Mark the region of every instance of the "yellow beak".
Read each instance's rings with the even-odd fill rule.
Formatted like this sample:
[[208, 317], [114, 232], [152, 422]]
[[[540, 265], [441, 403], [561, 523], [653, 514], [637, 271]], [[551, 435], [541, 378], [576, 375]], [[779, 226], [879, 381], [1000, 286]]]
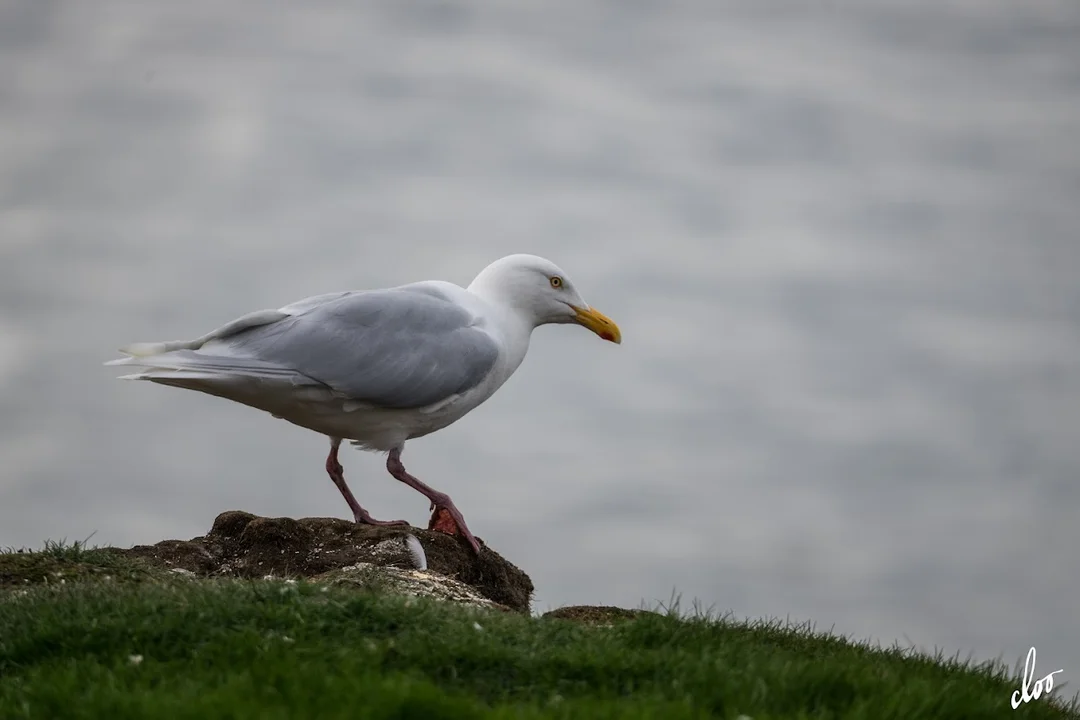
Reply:
[[621, 331], [613, 321], [595, 309], [571, 306], [575, 313], [577, 322], [603, 339], [621, 345]]

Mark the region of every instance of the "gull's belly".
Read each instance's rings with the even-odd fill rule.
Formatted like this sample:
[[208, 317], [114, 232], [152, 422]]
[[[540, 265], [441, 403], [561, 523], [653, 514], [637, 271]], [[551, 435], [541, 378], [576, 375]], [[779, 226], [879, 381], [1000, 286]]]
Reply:
[[363, 449], [385, 451], [401, 446], [407, 440], [425, 436], [453, 424], [488, 399], [502, 383], [501, 372], [466, 392], [425, 408], [411, 409], [389, 409], [357, 405], [349, 401], [324, 396], [294, 403], [271, 411], [275, 416], [311, 430], [333, 437], [343, 438]]

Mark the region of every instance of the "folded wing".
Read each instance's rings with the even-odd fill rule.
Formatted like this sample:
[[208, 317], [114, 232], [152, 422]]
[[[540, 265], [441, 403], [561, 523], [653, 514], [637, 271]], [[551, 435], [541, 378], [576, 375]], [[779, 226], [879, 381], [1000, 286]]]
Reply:
[[476, 386], [490, 373], [499, 355], [499, 346], [471, 312], [431, 289], [405, 287], [382, 290], [329, 294], [303, 300], [280, 309], [254, 312], [194, 341], [134, 345], [124, 350], [133, 356], [110, 364], [139, 365], [151, 368], [137, 377], [154, 381], [155, 371], [174, 379], [177, 373], [196, 373], [203, 382], [209, 376], [278, 379], [293, 385], [320, 384], [351, 400], [384, 408], [403, 409], [428, 406]]

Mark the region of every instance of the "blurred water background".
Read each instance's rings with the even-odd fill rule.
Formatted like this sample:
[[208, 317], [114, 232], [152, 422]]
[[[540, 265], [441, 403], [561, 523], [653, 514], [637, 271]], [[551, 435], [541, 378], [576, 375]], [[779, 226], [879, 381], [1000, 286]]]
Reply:
[[[620, 322], [625, 342], [617, 348], [573, 327], [541, 328], [523, 368], [493, 399], [455, 426], [406, 447], [409, 470], [455, 499], [475, 532], [534, 577], [539, 611], [563, 604], [655, 605], [673, 594], [740, 617], [789, 617], [854, 637], [1015, 662], [1036, 645], [1040, 671], [1066, 670], [1057, 680], [1080, 683], [1080, 487], [1080, 5], [1070, 0], [772, 2], [560, 0], [497, 1], [141, 3], [112, 0], [8, 0], [0, 4], [0, 545], [37, 547], [47, 538], [125, 545], [201, 535], [226, 508], [274, 516], [349, 515], [323, 468], [326, 439], [236, 404], [170, 388], [119, 382], [103, 363], [125, 342], [192, 338], [243, 313], [324, 292], [439, 278], [466, 284], [486, 263], [509, 252], [537, 252], [564, 266], [591, 303]], [[379, 456], [348, 451], [342, 458], [354, 491], [375, 516], [426, 521], [427, 502], [389, 477]]]

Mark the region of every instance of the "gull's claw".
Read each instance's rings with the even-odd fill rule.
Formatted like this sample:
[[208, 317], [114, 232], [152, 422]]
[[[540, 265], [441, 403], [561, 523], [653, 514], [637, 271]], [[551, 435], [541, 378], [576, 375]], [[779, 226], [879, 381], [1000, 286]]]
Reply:
[[355, 522], [359, 524], [367, 524], [377, 526], [407, 526], [411, 523], [405, 520], [395, 520], [387, 521], [374, 519], [367, 511], [362, 509], [361, 513], [354, 515]]

